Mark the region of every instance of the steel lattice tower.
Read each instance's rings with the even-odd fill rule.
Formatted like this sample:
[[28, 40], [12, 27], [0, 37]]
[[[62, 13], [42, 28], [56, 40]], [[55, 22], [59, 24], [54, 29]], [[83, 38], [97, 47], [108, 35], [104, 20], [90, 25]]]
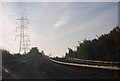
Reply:
[[23, 17], [20, 18], [16, 20], [19, 21], [20, 26], [16, 28], [18, 29], [19, 27], [19, 35], [17, 35], [20, 39], [19, 44], [20, 42], [19, 51], [20, 55], [21, 53], [26, 54], [27, 51], [29, 50], [30, 42], [29, 36], [26, 32], [26, 31], [28, 27], [26, 27], [26, 24], [30, 24], [29, 23], [28, 19], [26, 19]]

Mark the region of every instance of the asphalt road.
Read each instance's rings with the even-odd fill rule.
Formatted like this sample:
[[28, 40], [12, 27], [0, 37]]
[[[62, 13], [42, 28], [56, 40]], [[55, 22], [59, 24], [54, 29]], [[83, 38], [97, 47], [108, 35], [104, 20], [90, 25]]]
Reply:
[[28, 61], [23, 64], [19, 65], [13, 69], [13, 71], [11, 72], [7, 72], [9, 73], [5, 76], [1, 78], [5, 79], [106, 79], [106, 77], [104, 76], [93, 74], [91, 74], [91, 73], [79, 70], [72, 69], [71, 67], [68, 67], [61, 65], [51, 62], [48, 58], [39, 54], [34, 54], [30, 56], [28, 56], [32, 59]]

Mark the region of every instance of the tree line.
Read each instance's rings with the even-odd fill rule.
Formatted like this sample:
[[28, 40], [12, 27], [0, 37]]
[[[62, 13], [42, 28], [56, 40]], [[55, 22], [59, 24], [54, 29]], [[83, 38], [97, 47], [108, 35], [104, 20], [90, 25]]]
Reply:
[[114, 29], [107, 34], [104, 34], [100, 36], [95, 39], [89, 40], [85, 40], [77, 46], [77, 50], [75, 50], [75, 51], [70, 48], [68, 48], [69, 52], [67, 54], [66, 52], [65, 58], [71, 57], [74, 58], [76, 58], [90, 60], [96, 60], [107, 61], [120, 62], [120, 30], [119, 26], [114, 27], [116, 28], [112, 28]]
[[18, 53], [16, 54], [12, 54], [7, 50], [0, 49], [2, 52], [2, 62], [3, 64], [8, 62], [14, 59], [18, 59], [25, 56], [27, 55], [22, 55]]
[[32, 57], [38, 55], [38, 54], [41, 55], [45, 55], [44, 52], [44, 51], [39, 52], [38, 48], [37, 47], [33, 47], [29, 52], [25, 54], [21, 54], [17, 53], [11, 54], [8, 50], [2, 49], [0, 49], [1, 52], [2, 50], [2, 62], [3, 64], [15, 59], [19, 59], [23, 57], [27, 57], [32, 56]]

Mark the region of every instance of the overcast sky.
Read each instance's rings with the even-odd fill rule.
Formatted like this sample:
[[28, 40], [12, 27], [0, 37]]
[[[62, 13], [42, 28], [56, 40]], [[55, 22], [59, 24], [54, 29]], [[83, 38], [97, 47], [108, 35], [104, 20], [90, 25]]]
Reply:
[[[30, 31], [29, 32], [31, 44], [31, 47], [37, 46], [40, 50], [44, 50], [48, 56], [51, 52], [51, 56], [64, 56], [67, 51], [67, 47], [71, 48], [75, 50], [75, 46], [78, 45], [78, 41], [82, 41], [86, 38], [88, 39], [92, 39], [96, 38], [96, 35], [100, 35], [102, 34], [109, 33], [117, 24], [118, 26], [118, 3], [116, 2], [56, 2], [22, 2], [22, 6], [23, 8], [22, 10], [25, 18], [29, 19], [30, 22], [28, 26]], [[19, 46], [18, 42], [19, 40], [17, 37], [15, 42], [15, 38], [16, 33], [15, 31], [17, 26], [18, 26], [16, 23], [16, 19], [21, 17], [20, 6], [19, 8], [20, 3], [16, 2], [12, 2], [6, 3], [2, 3], [2, 25], [1, 30], [0, 37], [3, 41], [0, 41], [0, 47], [3, 48], [7, 49], [11, 52], [14, 53], [18, 52]]]

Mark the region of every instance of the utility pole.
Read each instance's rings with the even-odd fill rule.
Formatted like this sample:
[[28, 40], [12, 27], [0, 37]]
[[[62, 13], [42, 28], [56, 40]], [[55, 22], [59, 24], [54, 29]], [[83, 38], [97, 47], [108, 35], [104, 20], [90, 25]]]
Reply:
[[27, 54], [25, 53], [29, 50], [30, 42], [29, 36], [26, 32], [26, 29], [29, 27], [26, 27], [26, 24], [30, 24], [29, 23], [28, 19], [26, 19], [23, 17], [20, 18], [16, 20], [19, 21], [19, 25], [20, 24], [18, 28], [17, 26], [17, 30], [19, 27], [19, 35], [16, 35], [20, 38], [19, 45], [20, 45], [19, 48], [19, 53], [22, 54], [20, 53]]

